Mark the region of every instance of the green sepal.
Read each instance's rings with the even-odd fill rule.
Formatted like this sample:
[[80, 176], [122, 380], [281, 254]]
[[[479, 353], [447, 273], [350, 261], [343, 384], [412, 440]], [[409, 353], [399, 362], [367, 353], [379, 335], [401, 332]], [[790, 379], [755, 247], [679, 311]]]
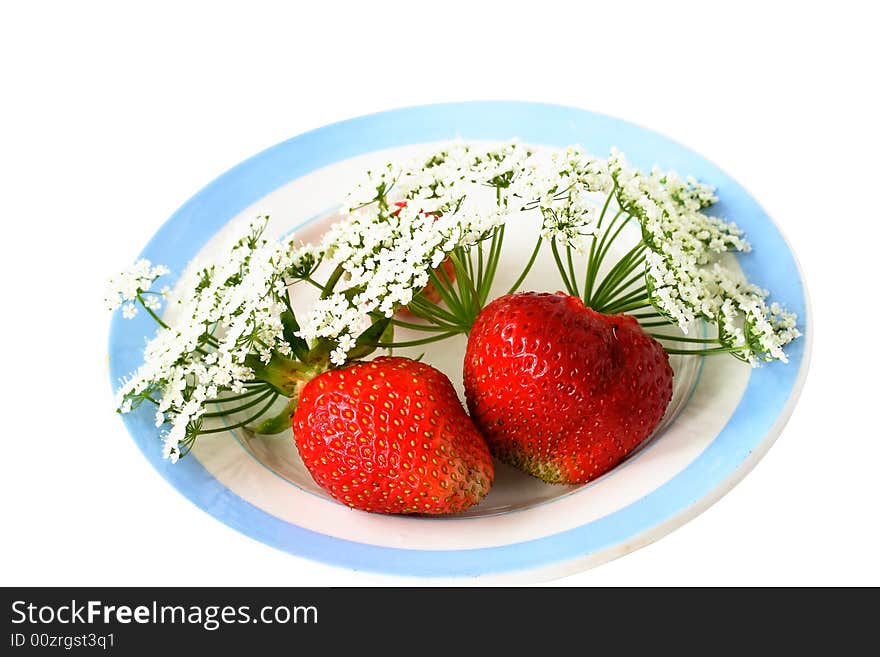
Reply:
[[275, 352], [268, 363], [263, 363], [258, 357], [251, 355], [247, 357], [245, 362], [254, 372], [256, 379], [268, 383], [278, 392], [287, 397], [291, 397], [297, 394], [303, 382], [311, 379], [322, 370], [315, 367], [310, 363], [305, 363], [287, 357]]
[[298, 404], [298, 396], [290, 399], [288, 403], [282, 411], [273, 417], [264, 420], [251, 429], [256, 433], [264, 435], [271, 435], [280, 433], [290, 428], [292, 418]]

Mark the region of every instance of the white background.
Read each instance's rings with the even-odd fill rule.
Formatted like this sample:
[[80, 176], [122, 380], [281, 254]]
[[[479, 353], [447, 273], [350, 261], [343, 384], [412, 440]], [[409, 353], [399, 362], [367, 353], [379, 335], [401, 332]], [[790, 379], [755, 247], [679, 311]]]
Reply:
[[229, 529], [184, 500], [147, 465], [113, 411], [106, 369], [107, 316], [102, 307], [104, 279], [130, 262], [162, 222], [199, 188], [242, 159], [291, 136], [336, 120], [399, 106], [442, 101], [501, 98], [555, 102], [605, 112], [660, 131], [705, 154], [745, 185], [781, 225], [803, 265], [813, 304], [815, 338], [812, 368], [798, 408], [776, 445], [743, 482], [707, 512], [659, 542], [602, 567], [556, 582], [563, 585], [687, 585], [880, 584], [877, 286], [878, 162], [876, 23], [858, 3], [745, 3], [612, 3], [454, 3], [305, 3], [141, 3], [3, 3], [0, 15], [2, 246], [3, 452], [0, 458], [0, 584], [7, 585], [246, 585], [331, 585], [371, 583], [368, 579], [280, 553]]

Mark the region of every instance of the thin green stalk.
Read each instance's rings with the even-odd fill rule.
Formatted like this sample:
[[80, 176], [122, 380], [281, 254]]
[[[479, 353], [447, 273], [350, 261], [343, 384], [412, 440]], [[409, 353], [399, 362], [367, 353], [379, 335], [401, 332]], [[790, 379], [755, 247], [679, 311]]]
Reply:
[[[616, 220], [621, 215], [622, 211], [615, 214], [615, 221], [610, 225], [608, 230], [603, 238], [603, 241], [600, 245], [600, 249], [597, 256], [598, 264], [601, 264], [606, 256], [610, 248], [627, 224], [632, 215], [627, 215], [613, 233], [610, 233], [612, 227], [613, 227]], [[604, 238], [608, 236], [610, 234], [610, 238], [606, 240]]]
[[375, 346], [381, 348], [398, 348], [418, 346], [435, 342], [446, 339], [459, 334], [459, 332], [451, 331], [429, 338], [417, 340], [400, 342], [384, 343], [381, 342], [375, 343]]
[[338, 265], [331, 274], [323, 288], [323, 292], [320, 298], [328, 298], [331, 294], [336, 284], [342, 276], [344, 272], [340, 264]]
[[539, 236], [532, 254], [523, 271], [508, 291], [507, 294], [511, 294], [516, 291], [525, 279], [532, 267], [536, 259], [543, 241], [542, 237]]
[[633, 310], [648, 307], [650, 304], [650, 299], [646, 298], [642, 298], [629, 304], [621, 306], [615, 306], [604, 309], [602, 312], [608, 314], [615, 314], [624, 313]]
[[203, 417], [209, 418], [210, 417], [219, 417], [231, 415], [248, 409], [262, 402], [272, 395], [276, 395], [278, 394], [274, 391], [270, 389], [268, 391], [247, 403], [232, 409], [207, 413], [203, 414]]
[[233, 396], [222, 398], [218, 398], [214, 401], [217, 403], [225, 403], [251, 397], [256, 394], [260, 394], [264, 391], [269, 389], [268, 385], [261, 382], [260, 386], [252, 388], [247, 392]]
[[[597, 245], [597, 237], [594, 236], [591, 246], [586, 270], [584, 288], [584, 302], [588, 303], [592, 294], [592, 290], [599, 267], [601, 263], [601, 259], [597, 259], [597, 254], [601, 249], [604, 240], [622, 212], [620, 209], [611, 221], [611, 223], [602, 236], [602, 241]], [[616, 184], [605, 200], [597, 225], [597, 236], [602, 226], [606, 214], [612, 198], [616, 189]]]
[[322, 292], [322, 299], [323, 295], [327, 288], [314, 280], [310, 277], [307, 276], [300, 279], [312, 285], [318, 289]]
[[[640, 326], [643, 328], [650, 328], [664, 326], [674, 326], [676, 325], [666, 319], [665, 321], [645, 322], [640, 322]], [[630, 315], [633, 317], [638, 317], [635, 315]]]
[[705, 344], [720, 344], [720, 340], [716, 338], [690, 338], [683, 336], [676, 336], [653, 333], [648, 334], [656, 339], [664, 339], [679, 342]]
[[562, 280], [567, 292], [572, 295], [574, 294], [572, 286], [568, 279], [566, 272], [561, 259], [555, 238], [551, 242], [551, 250]]
[[483, 244], [482, 239], [478, 244], [478, 257], [477, 276], [476, 280], [478, 288], [478, 290], [482, 290], [483, 279], [484, 273], [484, 261]]
[[679, 355], [708, 355], [718, 353], [728, 353], [738, 351], [744, 348], [745, 344], [733, 347], [721, 347], [709, 349], [694, 349], [696, 350], [663, 348], [668, 354]]
[[589, 294], [585, 293], [585, 302], [589, 305], [593, 305], [594, 292], [593, 292], [600, 269], [610, 247], [619, 234], [622, 228], [626, 223], [626, 219], [613, 234], [611, 231], [615, 226], [619, 217], [623, 214], [620, 210], [613, 218], [598, 243], [595, 254], [590, 262], [587, 282]]
[[462, 260], [465, 264], [467, 268], [468, 274], [472, 282], [475, 280], [475, 272], [470, 250], [458, 247], [459, 252], [460, 251]]
[[626, 288], [618, 288], [619, 283], [643, 264], [645, 260], [643, 256], [644, 247], [642, 244], [638, 244], [625, 254], [608, 273], [601, 282], [594, 298], [601, 295], [607, 299], [610, 294], [614, 292]]
[[[448, 288], [443, 282], [435, 271], [429, 270], [429, 276], [441, 298], [455, 315], [460, 318], [465, 314], [464, 310], [453, 289]], [[444, 272], [443, 272], [442, 267], [437, 270], [446, 277]]]
[[478, 282], [479, 301], [480, 308], [482, 308], [488, 297], [496, 273], [504, 238], [505, 230], [505, 225], [503, 225], [493, 233], [488, 260], [486, 264], [484, 279]]
[[469, 300], [468, 307], [469, 313], [468, 317], [470, 321], [475, 318], [479, 310], [479, 296], [473, 281], [457, 253], [453, 252], [450, 256], [452, 260], [458, 283], [460, 287], [460, 293], [463, 298], [467, 296]]
[[595, 299], [606, 295], [609, 286], [613, 285], [624, 277], [629, 275], [637, 265], [633, 263], [634, 258], [637, 258], [643, 246], [640, 242], [623, 256], [611, 269], [604, 277], [591, 300], [591, 306], [596, 307]]
[[616, 183], [608, 195], [601, 211], [599, 219], [597, 223], [597, 231], [601, 226], [603, 221], [606, 214], [608, 208], [616, 190]]
[[147, 306], [140, 294], [137, 294], [136, 298], [140, 303], [141, 305], [146, 311], [162, 328], [169, 329], [169, 327], [153, 310], [153, 309]]
[[[645, 277], [644, 272], [639, 272], [625, 282], [620, 284], [615, 284], [609, 288], [606, 292], [601, 293], [597, 290], [597, 295], [593, 302], [595, 306], [600, 307], [605, 303], [615, 301], [615, 295], [623, 292], [634, 283]], [[631, 271], [639, 265], [638, 259], [632, 266], [627, 268]]]
[[438, 319], [456, 325], [460, 322], [460, 319], [450, 312], [442, 308], [438, 305], [423, 298], [414, 298], [408, 305], [410, 311], [424, 319], [429, 319], [433, 320]]
[[236, 428], [243, 427], [257, 419], [267, 412], [272, 406], [279, 395], [275, 392], [274, 395], [265, 406], [261, 408], [258, 412], [246, 420], [230, 425], [214, 429], [201, 430], [198, 435], [219, 433], [231, 430]]
[[643, 297], [647, 292], [647, 287], [643, 284], [641, 287], [626, 294], [611, 303], [607, 304], [609, 308], [627, 304], [635, 300]]
[[573, 262], [572, 249], [569, 243], [566, 246], [566, 253], [568, 269], [573, 289], [573, 295], [579, 297], [580, 295], [577, 284], [577, 279]]
[[395, 326], [417, 331], [429, 332], [433, 332], [455, 330], [455, 331], [460, 330], [460, 327], [454, 326], [449, 324], [436, 322], [429, 325], [416, 324], [395, 319], [391, 319], [391, 323]]

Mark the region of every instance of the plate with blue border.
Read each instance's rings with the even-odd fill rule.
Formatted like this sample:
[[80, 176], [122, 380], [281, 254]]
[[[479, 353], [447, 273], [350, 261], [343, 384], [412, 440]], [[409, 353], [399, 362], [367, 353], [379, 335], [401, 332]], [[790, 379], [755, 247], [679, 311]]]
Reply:
[[[797, 261], [779, 229], [747, 191], [713, 163], [669, 138], [619, 119], [574, 108], [543, 104], [505, 101], [454, 103], [404, 108], [343, 121], [298, 136], [263, 151], [219, 176], [174, 213], [144, 248], [140, 256], [171, 268], [171, 286], [193, 258], [207, 258], [242, 221], [268, 213], [273, 235], [314, 241], [334, 222], [342, 195], [366, 168], [391, 160], [408, 159], [452, 140], [493, 143], [516, 139], [536, 148], [554, 149], [576, 144], [601, 157], [615, 146], [643, 171], [657, 165], [715, 186], [719, 200], [712, 213], [741, 226], [754, 249], [737, 257], [735, 266], [797, 313], [803, 337], [788, 346], [789, 363], [773, 362], [754, 369], [730, 357], [674, 357], [675, 396], [661, 428], [643, 448], [602, 478], [581, 487], [550, 486], [501, 465], [492, 493], [465, 514], [440, 518], [377, 515], [353, 511], [333, 501], [313, 483], [298, 458], [290, 433], [268, 438], [237, 429], [200, 438], [191, 454], [174, 465], [162, 458], [160, 432], [147, 408], [121, 416], [147, 461], [188, 500], [236, 530], [288, 553], [347, 569], [384, 575], [459, 581], [512, 582], [545, 580], [583, 570], [627, 553], [660, 538], [710, 506], [737, 483], [769, 449], [792, 412], [807, 373], [812, 334], [807, 293]], [[142, 363], [144, 342], [156, 329], [143, 313], [133, 320], [113, 319], [109, 339], [110, 374], [113, 387]], [[464, 337], [425, 354], [428, 361], [447, 373], [460, 392]], [[504, 258], [514, 267], [533, 247], [533, 237], [524, 232], [506, 243]], [[551, 263], [538, 264], [526, 283], [533, 289], [558, 289]], [[504, 280], [504, 259], [498, 277]]]

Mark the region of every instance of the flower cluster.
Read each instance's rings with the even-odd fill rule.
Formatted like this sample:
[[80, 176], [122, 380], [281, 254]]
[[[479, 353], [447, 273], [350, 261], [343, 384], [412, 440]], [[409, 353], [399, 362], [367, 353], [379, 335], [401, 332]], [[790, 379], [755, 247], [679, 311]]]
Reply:
[[161, 306], [161, 300], [169, 290], [163, 287], [158, 293], [151, 290], [153, 283], [160, 277], [168, 274], [169, 270], [161, 265], [154, 266], [148, 259], [140, 259], [129, 269], [113, 277], [109, 280], [105, 297], [106, 307], [111, 311], [123, 305], [123, 316], [127, 319], [131, 319], [136, 316], [138, 309], [136, 302], [140, 301], [148, 310], [157, 311]]
[[716, 201], [714, 190], [691, 179], [683, 180], [674, 173], [665, 173], [656, 168], [646, 175], [628, 165], [624, 157], [615, 151], [609, 161], [619, 206], [640, 221], [643, 241], [649, 249], [645, 256], [648, 290], [652, 304], [686, 333], [689, 324], [699, 317], [717, 324], [721, 343], [734, 354], [753, 364], [759, 361], [787, 360], [783, 347], [800, 335], [796, 327], [796, 316], [781, 309], [778, 304], [767, 305], [768, 291], [751, 284], [718, 261], [719, 255], [729, 251], [748, 252], [751, 248], [736, 225], [701, 212]]
[[[254, 366], [268, 362], [275, 353], [289, 355], [292, 347], [283, 337], [282, 313], [287, 309], [287, 276], [293, 271], [310, 268], [315, 256], [312, 249], [292, 249], [291, 245], [267, 240], [263, 235], [268, 217], [260, 217], [248, 225], [244, 234], [235, 238], [222, 252], [223, 256], [202, 267], [194, 262], [168, 299], [169, 310], [155, 335], [146, 345], [143, 364], [118, 391], [119, 411], [126, 412], [145, 401], [154, 402], [156, 426], [171, 424], [164, 437], [165, 456], [175, 460], [186, 451], [195, 435], [199, 433], [206, 403], [220, 398], [222, 392], [244, 395], [247, 383], [254, 378]], [[141, 263], [115, 279], [119, 298], [131, 300], [149, 300], [149, 285], [168, 270]]]

